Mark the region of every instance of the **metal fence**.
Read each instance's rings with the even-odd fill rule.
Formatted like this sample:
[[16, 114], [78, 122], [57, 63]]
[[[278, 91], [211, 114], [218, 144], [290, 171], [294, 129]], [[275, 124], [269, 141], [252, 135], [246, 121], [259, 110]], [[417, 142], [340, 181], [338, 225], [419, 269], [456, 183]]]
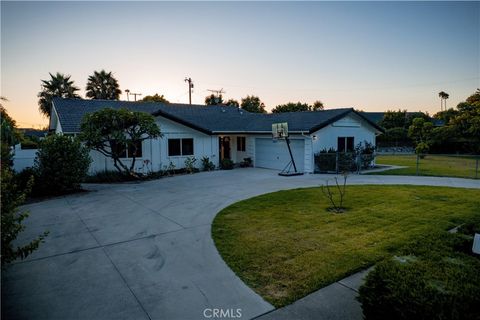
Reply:
[[[375, 172], [375, 174], [400, 175], [436, 176], [480, 179], [480, 155], [437, 154], [392, 153], [359, 154], [355, 153], [327, 152], [316, 153], [314, 158], [315, 168], [315, 173], [335, 173], [337, 174], [346, 172], [353, 173], [364, 173]], [[371, 169], [390, 169], [382, 172]]]
[[375, 161], [379, 165], [391, 165], [401, 167], [396, 169], [384, 173], [386, 174], [398, 174], [424, 176], [437, 176], [456, 177], [480, 179], [480, 155], [439, 154], [383, 154], [378, 153]]
[[351, 152], [329, 152], [327, 153], [321, 152], [314, 155], [315, 173], [342, 173], [344, 172], [359, 173], [363, 170], [372, 169], [375, 164], [375, 154], [359, 154]]

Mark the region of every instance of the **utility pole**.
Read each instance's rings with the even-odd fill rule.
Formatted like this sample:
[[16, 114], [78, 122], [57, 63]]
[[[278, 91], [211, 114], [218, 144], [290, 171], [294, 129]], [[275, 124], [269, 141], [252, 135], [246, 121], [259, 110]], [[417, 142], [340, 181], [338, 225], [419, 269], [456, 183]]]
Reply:
[[186, 82], [188, 82], [189, 92], [189, 104], [192, 104], [191, 96], [192, 92], [192, 90], [194, 87], [193, 83], [191, 78], [189, 76], [187, 79], [187, 77], [183, 80]]
[[139, 96], [143, 95], [140, 93], [129, 93], [134, 96], [134, 101], [137, 101], [137, 94]]

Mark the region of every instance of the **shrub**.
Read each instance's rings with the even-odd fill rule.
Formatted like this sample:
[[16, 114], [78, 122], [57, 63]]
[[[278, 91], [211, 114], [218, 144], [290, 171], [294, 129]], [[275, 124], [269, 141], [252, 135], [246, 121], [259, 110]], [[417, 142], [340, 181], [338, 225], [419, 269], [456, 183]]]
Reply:
[[35, 162], [35, 169], [38, 174], [37, 186], [46, 194], [62, 194], [80, 189], [80, 184], [86, 177], [91, 160], [88, 149], [82, 145], [78, 139], [72, 137], [61, 135], [51, 135], [42, 141]]
[[84, 181], [88, 183], [114, 183], [137, 180], [137, 178], [132, 176], [132, 175], [114, 170], [106, 170], [104, 171], [100, 171], [86, 177]]
[[14, 247], [12, 243], [17, 237], [19, 233], [23, 231], [26, 227], [21, 223], [29, 216], [27, 211], [19, 212], [18, 207], [23, 203], [28, 192], [33, 183], [33, 179], [29, 179], [24, 188], [18, 186], [16, 182], [13, 174], [8, 167], [2, 167], [1, 172], [1, 262], [2, 266], [7, 264], [18, 258], [23, 259], [36, 250], [45, 237], [47, 236], [48, 232], [45, 232], [30, 242], [21, 246]]
[[176, 172], [176, 168], [175, 164], [171, 161], [170, 161], [168, 166], [166, 165], [163, 166], [163, 170], [164, 175], [173, 176]]
[[186, 172], [191, 174], [195, 172], [196, 170], [195, 164], [197, 160], [195, 157], [187, 157], [185, 160], [184, 165], [185, 163], [185, 168]]
[[480, 319], [480, 258], [471, 256], [472, 236], [463, 234], [450, 234], [445, 232], [441, 234], [427, 236], [412, 243], [401, 250], [403, 256], [391, 258], [377, 264], [374, 270], [369, 273], [364, 284], [360, 289], [359, 299], [366, 319]]
[[232, 170], [234, 165], [232, 160], [228, 159], [222, 159], [220, 163], [220, 165], [221, 169], [226, 170]]
[[201, 160], [202, 164], [202, 170], [205, 171], [210, 171], [215, 169], [215, 167], [214, 163], [210, 161], [209, 157], [204, 156]]
[[245, 158], [244, 158], [242, 162], [241, 161], [240, 166], [244, 168], [247, 167], [251, 167], [253, 163], [252, 159], [249, 157]]
[[315, 168], [317, 172], [323, 172], [336, 171], [336, 150], [332, 148], [328, 149], [324, 149], [314, 155]]
[[338, 152], [338, 172], [353, 172], [357, 171], [356, 155], [357, 154], [353, 153], [340, 152], [339, 154]]

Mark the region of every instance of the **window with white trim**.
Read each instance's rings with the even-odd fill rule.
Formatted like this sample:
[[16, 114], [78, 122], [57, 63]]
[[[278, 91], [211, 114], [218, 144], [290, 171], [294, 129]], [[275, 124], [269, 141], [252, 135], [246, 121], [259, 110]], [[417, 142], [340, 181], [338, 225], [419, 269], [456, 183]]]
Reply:
[[340, 152], [353, 152], [354, 150], [354, 137], [338, 137], [337, 142], [337, 151]]
[[168, 139], [168, 156], [189, 156], [194, 154], [194, 143], [193, 138], [185, 138], [183, 139]]
[[237, 137], [237, 151], [242, 151], [243, 153], [246, 149], [246, 137]]

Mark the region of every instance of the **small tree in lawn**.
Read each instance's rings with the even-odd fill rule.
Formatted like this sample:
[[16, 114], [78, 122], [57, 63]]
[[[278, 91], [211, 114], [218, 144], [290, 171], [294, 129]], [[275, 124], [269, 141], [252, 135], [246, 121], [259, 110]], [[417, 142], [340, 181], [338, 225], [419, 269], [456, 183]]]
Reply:
[[[131, 111], [124, 109], [118, 109], [106, 108], [99, 111], [85, 115], [81, 125], [81, 132], [80, 137], [86, 146], [99, 152], [108, 157], [113, 159], [115, 168], [121, 173], [129, 174], [135, 176], [134, 169], [136, 159], [139, 152], [138, 147], [146, 139], [156, 138], [161, 136], [160, 129], [153, 116], [145, 112]], [[128, 157], [132, 160], [129, 167], [121, 159], [126, 150], [132, 150]]]
[[[333, 187], [329, 185], [328, 181], [327, 179], [326, 184], [321, 186], [321, 190], [324, 195], [330, 202], [331, 206], [328, 210], [335, 213], [342, 213], [347, 209], [343, 206], [346, 193], [346, 186], [348, 175], [347, 171], [343, 173], [344, 180], [341, 186], [337, 177], [334, 177], [335, 184], [337, 192], [335, 192]], [[337, 193], [338, 195], [334, 194]], [[338, 200], [334, 199], [337, 198]]]
[[429, 144], [433, 127], [432, 123], [423, 119], [423, 118], [414, 118], [412, 124], [409, 128], [408, 133], [409, 137], [413, 139], [416, 143], [416, 150], [417, 154], [421, 154], [427, 152], [429, 148]]

